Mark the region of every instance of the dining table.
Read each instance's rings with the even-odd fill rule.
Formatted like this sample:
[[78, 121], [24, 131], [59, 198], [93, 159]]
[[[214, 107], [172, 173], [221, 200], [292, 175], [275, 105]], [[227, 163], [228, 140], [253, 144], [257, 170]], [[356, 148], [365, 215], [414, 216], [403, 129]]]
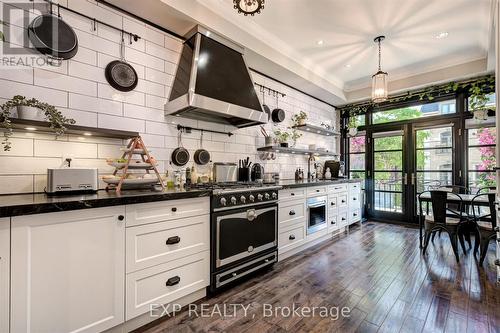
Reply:
[[[473, 200], [477, 195], [475, 194], [464, 194], [452, 193], [450, 192], [447, 196], [447, 203], [452, 204], [458, 204], [462, 203], [465, 208], [471, 205]], [[485, 207], [489, 206], [489, 202], [488, 197], [484, 195], [479, 197], [474, 200], [474, 204], [477, 206], [481, 206]], [[425, 192], [418, 197], [421, 203], [431, 203], [431, 196], [430, 192]], [[420, 248], [424, 247], [423, 246], [423, 219], [421, 216], [419, 219], [419, 234]], [[486, 192], [482, 194], [487, 194]]]

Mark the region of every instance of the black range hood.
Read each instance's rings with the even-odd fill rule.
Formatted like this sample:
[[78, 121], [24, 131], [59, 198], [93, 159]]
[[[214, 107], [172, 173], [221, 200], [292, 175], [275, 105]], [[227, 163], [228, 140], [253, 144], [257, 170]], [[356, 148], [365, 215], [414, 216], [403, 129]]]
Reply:
[[211, 32], [200, 26], [196, 26], [186, 37], [169, 99], [165, 107], [165, 114], [230, 125], [240, 128], [267, 123], [268, 115], [263, 112], [262, 107], [256, 93], [250, 74], [243, 58], [243, 48]]

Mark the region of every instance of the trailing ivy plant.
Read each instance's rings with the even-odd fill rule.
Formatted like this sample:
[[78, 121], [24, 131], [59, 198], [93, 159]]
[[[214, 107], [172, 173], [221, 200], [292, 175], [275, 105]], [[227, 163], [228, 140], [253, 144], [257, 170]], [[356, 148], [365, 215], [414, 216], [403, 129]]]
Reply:
[[[484, 108], [488, 101], [488, 94], [495, 90], [495, 79], [494, 75], [487, 75], [482, 77], [461, 81], [454, 81], [447, 83], [431, 86], [415, 91], [409, 91], [406, 93], [390, 97], [383, 105], [393, 103], [402, 102], [417, 97], [421, 101], [427, 101], [431, 102], [439, 97], [462, 91], [466, 92], [470, 98], [470, 104], [469, 106], [471, 111], [480, 110]], [[349, 117], [348, 128], [352, 128], [357, 127], [357, 121], [356, 116], [366, 113], [370, 109], [374, 108], [377, 105], [369, 100], [364, 102], [356, 103], [346, 105], [339, 108], [344, 117]]]
[[[0, 41], [5, 42], [5, 36], [3, 32], [1, 30], [0, 32]], [[0, 20], [0, 26], [2, 25], [6, 25], [5, 24], [4, 22]]]
[[50, 124], [50, 128], [56, 135], [56, 137], [63, 135], [65, 133], [67, 125], [75, 124], [75, 119], [67, 118], [53, 106], [47, 103], [38, 100], [34, 98], [28, 99], [24, 96], [16, 95], [10, 100], [0, 105], [0, 128], [4, 128], [4, 139], [2, 143], [4, 151], [10, 151], [12, 145], [9, 139], [12, 135], [12, 124], [10, 120], [11, 110], [15, 107], [21, 106], [34, 107], [43, 111], [46, 119]]

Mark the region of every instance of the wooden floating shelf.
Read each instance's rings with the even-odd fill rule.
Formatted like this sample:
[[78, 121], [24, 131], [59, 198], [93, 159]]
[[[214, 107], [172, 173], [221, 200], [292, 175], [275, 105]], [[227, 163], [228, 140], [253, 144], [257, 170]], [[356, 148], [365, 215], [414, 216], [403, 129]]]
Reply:
[[[139, 136], [139, 132], [134, 132], [99, 128], [89, 127], [74, 125], [67, 125], [66, 128], [65, 134], [83, 136], [93, 136], [109, 138], [124, 139], [128, 139]], [[31, 131], [35, 133], [39, 132], [46, 133], [54, 133], [50, 128], [50, 123], [48, 122], [30, 120], [24, 119], [14, 118], [10, 118], [12, 124], [12, 128], [16, 130]], [[30, 130], [26, 128], [34, 128]]]
[[338, 156], [338, 154], [330, 152], [324, 151], [305, 149], [293, 148], [289, 147], [273, 146], [265, 146], [267, 147], [263, 147], [257, 148], [257, 151], [262, 152], [273, 152], [277, 153], [294, 154], [300, 155], [301, 154], [305, 155], [324, 156]]
[[329, 130], [323, 127], [314, 125], [304, 124], [306, 125], [296, 125], [291, 128], [296, 129], [302, 131], [316, 134], [326, 136], [341, 136], [340, 132]]

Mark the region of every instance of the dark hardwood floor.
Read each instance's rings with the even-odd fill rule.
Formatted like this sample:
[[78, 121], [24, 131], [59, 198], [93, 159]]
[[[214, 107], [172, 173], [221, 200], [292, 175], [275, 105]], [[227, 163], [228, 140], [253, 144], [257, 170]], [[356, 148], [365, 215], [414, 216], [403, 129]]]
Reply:
[[[500, 332], [500, 286], [496, 284], [495, 256], [493, 242], [483, 268], [479, 268], [471, 250], [465, 255], [461, 252], [459, 265], [455, 261], [448, 238], [444, 234], [429, 245], [427, 256], [422, 256], [418, 244], [418, 229], [373, 222], [369, 222], [360, 227], [353, 227], [351, 231], [279, 263], [273, 269], [213, 298], [204, 299], [196, 303], [199, 307], [203, 302], [211, 310], [224, 304], [242, 304], [249, 307], [245, 316], [244, 309], [229, 310], [225, 317], [217, 315], [207, 318], [195, 315], [186, 309], [175, 316], [148, 329], [147, 333], [172, 332], [382, 332]], [[264, 312], [265, 303], [275, 307], [290, 307], [294, 304], [303, 307], [349, 307], [350, 317], [341, 317], [336, 320], [323, 316], [267, 316]]]

